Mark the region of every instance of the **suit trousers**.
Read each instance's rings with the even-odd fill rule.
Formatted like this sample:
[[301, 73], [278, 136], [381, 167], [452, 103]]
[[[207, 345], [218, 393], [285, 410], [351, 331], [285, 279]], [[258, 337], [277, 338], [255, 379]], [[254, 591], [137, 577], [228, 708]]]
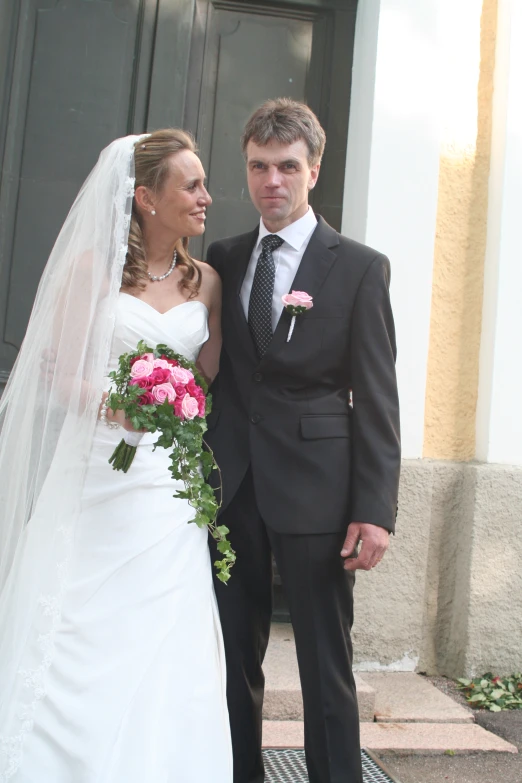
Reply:
[[[354, 575], [343, 569], [340, 554], [345, 533], [292, 535], [277, 533], [265, 524], [258, 511], [251, 470], [249, 469], [237, 493], [220, 517], [220, 522], [230, 529], [230, 540], [238, 556], [227, 586], [215, 579], [215, 587], [223, 630], [227, 665], [227, 693], [234, 758], [234, 783], [264, 783], [264, 773], [261, 748], [264, 681], [262, 665], [269, 639], [272, 609], [272, 551], [275, 558], [288, 602], [295, 637], [304, 708], [305, 755], [310, 783], [362, 783], [358, 709], [352, 667], [352, 647], [350, 633], [353, 620], [353, 595]], [[211, 539], [212, 562], [220, 557]]]

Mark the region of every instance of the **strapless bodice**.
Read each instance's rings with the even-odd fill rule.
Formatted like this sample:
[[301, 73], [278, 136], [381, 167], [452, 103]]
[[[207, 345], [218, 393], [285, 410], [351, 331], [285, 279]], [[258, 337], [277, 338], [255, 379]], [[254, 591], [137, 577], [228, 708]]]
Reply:
[[208, 338], [208, 312], [206, 306], [201, 301], [195, 300], [181, 303], [162, 314], [140, 298], [121, 292], [118, 298], [114, 333], [109, 364], [109, 371], [116, 369], [121, 355], [135, 350], [139, 341], [144, 340], [151, 348], [159, 344], [165, 344], [175, 352], [194, 362], [197, 358], [201, 348]]

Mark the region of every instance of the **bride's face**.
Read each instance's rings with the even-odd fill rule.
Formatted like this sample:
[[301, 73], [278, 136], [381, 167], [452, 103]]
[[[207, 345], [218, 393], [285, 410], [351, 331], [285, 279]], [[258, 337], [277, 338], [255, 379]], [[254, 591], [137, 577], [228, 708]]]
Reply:
[[205, 186], [205, 173], [200, 160], [197, 155], [187, 149], [170, 156], [170, 172], [160, 192], [156, 194], [150, 194], [151, 208], [155, 210], [156, 214], [150, 224], [150, 228], [161, 227], [165, 231], [171, 231], [174, 237], [193, 236], [201, 235], [205, 231], [206, 208], [213, 202]]

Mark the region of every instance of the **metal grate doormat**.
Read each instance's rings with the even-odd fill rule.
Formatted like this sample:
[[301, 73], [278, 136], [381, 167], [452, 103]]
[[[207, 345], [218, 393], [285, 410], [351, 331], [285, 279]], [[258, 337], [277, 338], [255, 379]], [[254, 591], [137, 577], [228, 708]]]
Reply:
[[[264, 749], [263, 754], [266, 774], [265, 783], [308, 783], [304, 750], [298, 749]], [[367, 751], [362, 750], [361, 754], [363, 770], [363, 783], [400, 783], [388, 774]]]

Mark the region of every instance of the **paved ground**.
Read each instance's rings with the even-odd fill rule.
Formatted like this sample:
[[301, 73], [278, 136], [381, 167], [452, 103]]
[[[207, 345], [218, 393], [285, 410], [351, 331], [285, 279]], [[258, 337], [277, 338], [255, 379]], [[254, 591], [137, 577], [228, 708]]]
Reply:
[[[518, 747], [519, 755], [499, 753], [481, 753], [462, 756], [432, 756], [428, 755], [416, 756], [378, 755], [393, 776], [401, 783], [522, 783], [522, 710], [494, 713], [473, 710], [476, 723]], [[452, 682], [441, 678], [429, 678], [432, 683], [461, 704], [466, 704], [463, 698]]]
[[[410, 673], [364, 673], [360, 676], [366, 685], [369, 713], [365, 722], [361, 723], [361, 739], [387, 766], [392, 776], [402, 783], [522, 783], [522, 711], [495, 713], [472, 711], [453, 681], [438, 677], [423, 677]], [[287, 625], [275, 625], [273, 630], [265, 666], [267, 681], [264, 716], [263, 739], [266, 748], [303, 748], [302, 704], [292, 628]], [[446, 750], [457, 751], [456, 755], [443, 755]], [[513, 746], [518, 747], [519, 753], [513, 753]]]

